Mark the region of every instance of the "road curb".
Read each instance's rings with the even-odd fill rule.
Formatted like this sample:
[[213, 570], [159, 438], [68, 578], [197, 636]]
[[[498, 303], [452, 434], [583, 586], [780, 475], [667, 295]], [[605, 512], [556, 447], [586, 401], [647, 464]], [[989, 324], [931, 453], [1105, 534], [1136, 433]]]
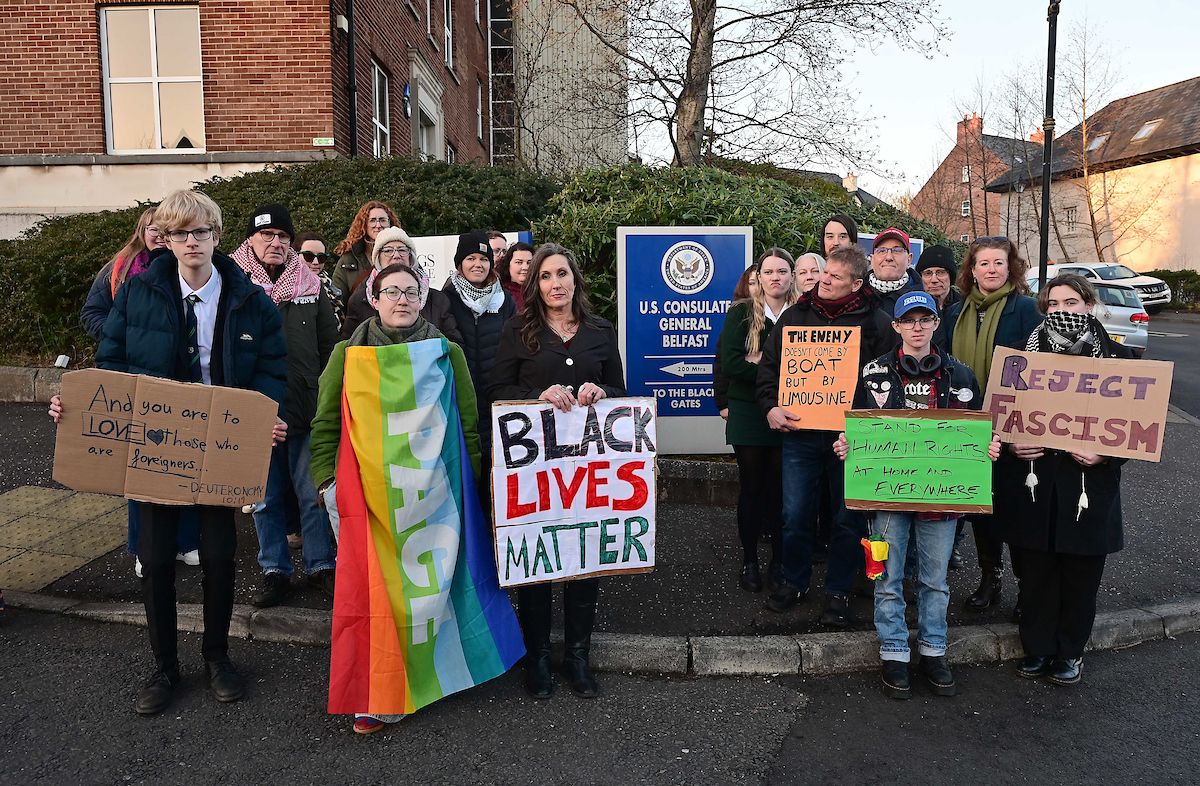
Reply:
[[28, 403], [32, 402], [49, 403], [51, 397], [60, 392], [62, 375], [68, 370], [54, 367], [28, 367], [0, 366], [0, 403]]
[[[824, 676], [876, 669], [878, 662], [878, 642], [873, 631], [751, 636], [663, 636], [643, 634], [596, 633], [593, 637], [592, 664], [598, 671], [714, 677], [785, 675]], [[1200, 630], [1200, 595], [1154, 605], [1098, 613], [1087, 651], [1119, 649]], [[319, 646], [330, 645], [331, 612], [293, 607], [260, 609], [238, 604], [234, 609], [230, 634], [238, 638]], [[948, 631], [947, 656], [953, 664], [987, 664], [1023, 657], [1016, 624], [956, 626]], [[4, 599], [12, 607], [106, 622], [145, 625], [144, 607], [137, 603], [86, 602], [35, 593], [8, 591]], [[203, 632], [202, 607], [198, 604], [178, 604], [178, 630], [188, 632]]]

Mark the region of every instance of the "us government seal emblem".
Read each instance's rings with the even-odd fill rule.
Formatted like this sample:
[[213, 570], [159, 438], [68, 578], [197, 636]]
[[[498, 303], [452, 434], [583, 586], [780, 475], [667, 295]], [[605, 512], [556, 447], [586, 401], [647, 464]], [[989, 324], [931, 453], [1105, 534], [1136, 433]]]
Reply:
[[684, 295], [694, 294], [704, 289], [712, 279], [714, 272], [714, 265], [711, 255], [704, 246], [693, 241], [684, 241], [671, 246], [664, 255], [661, 264], [661, 273], [666, 284], [677, 293]]

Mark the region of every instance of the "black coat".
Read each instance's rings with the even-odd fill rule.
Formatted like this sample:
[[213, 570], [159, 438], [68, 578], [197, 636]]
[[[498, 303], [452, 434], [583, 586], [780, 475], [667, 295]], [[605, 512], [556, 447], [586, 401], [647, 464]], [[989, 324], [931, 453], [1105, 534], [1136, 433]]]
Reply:
[[784, 329], [795, 327], [857, 326], [862, 328], [860, 351], [860, 368], [871, 359], [883, 354], [891, 348], [890, 339], [879, 334], [875, 316], [878, 306], [873, 293], [868, 293], [868, 299], [863, 307], [829, 321], [814, 310], [807, 295], [785, 310], [776, 324], [762, 350], [757, 379], [757, 400], [759, 406], [765, 414], [778, 405], [778, 394], [783, 336]]
[[[1033, 550], [1080, 555], [1103, 555], [1120, 551], [1124, 546], [1120, 486], [1123, 458], [1109, 458], [1094, 467], [1083, 467], [1065, 451], [1047, 449], [1042, 457], [1032, 462], [1038, 481], [1032, 498], [1026, 483], [1031, 463], [1017, 458], [1006, 445], [995, 470], [994, 513], [1004, 538], [1011, 546]], [[1132, 352], [1103, 334], [1103, 353], [1105, 357], [1132, 358]], [[1082, 489], [1086, 491], [1089, 506], [1080, 513], [1078, 505]]]
[[910, 269], [906, 272], [907, 282], [902, 288], [893, 292], [884, 293], [876, 291], [877, 307], [875, 314], [876, 330], [887, 350], [898, 348], [901, 344], [901, 339], [892, 326], [896, 303], [902, 295], [912, 292], [924, 291], [923, 283], [919, 275], [914, 270]]
[[323, 285], [316, 296], [303, 297], [281, 303], [277, 307], [281, 317], [287, 350], [288, 383], [282, 417], [287, 424], [289, 437], [308, 434], [315, 413], [319, 378], [338, 339], [338, 330], [333, 304]]
[[456, 322], [462, 339], [459, 343], [463, 350], [477, 395], [481, 444], [486, 452], [490, 447], [491, 424], [491, 400], [487, 395], [491, 372], [496, 362], [504, 325], [516, 314], [515, 304], [511, 296], [505, 291], [503, 302], [498, 312], [477, 315], [464, 303], [451, 281], [447, 281], [443, 291], [449, 301], [451, 314]]
[[941, 318], [932, 338], [932, 344], [947, 353], [951, 352], [949, 324], [947, 316], [951, 308], [962, 300], [957, 289], [952, 285], [947, 293], [945, 301], [940, 308]]
[[[1023, 350], [1030, 334], [1043, 320], [1043, 316], [1038, 309], [1034, 298], [1014, 292], [1007, 298], [996, 329], [995, 345]], [[947, 308], [943, 320], [945, 331], [947, 351], [952, 351], [954, 332], [966, 300], [961, 299]], [[981, 385], [986, 386], [986, 380], [980, 380]], [[935, 331], [934, 342], [938, 338]]]
[[[463, 338], [458, 328], [456, 320], [451, 310], [450, 300], [444, 292], [430, 289], [426, 302], [420, 311], [421, 316], [439, 330], [451, 341], [462, 346]], [[377, 313], [367, 299], [366, 286], [360, 286], [351, 296], [341, 331], [342, 340], [348, 340], [359, 325]]]
[[[903, 374], [900, 368], [898, 350], [893, 350], [864, 365], [856, 391], [853, 405], [854, 409], [905, 409]], [[932, 350], [942, 357], [942, 369], [936, 388], [938, 394], [937, 409], [982, 410], [983, 399], [977, 380], [970, 369], [947, 353], [934, 346]]]
[[569, 347], [565, 346], [560, 338], [547, 328], [539, 334], [540, 350], [531, 352], [521, 339], [522, 319], [516, 316], [505, 324], [496, 361], [487, 391], [491, 400], [535, 400], [547, 388], [556, 384], [572, 386], [576, 392], [586, 382], [594, 383], [603, 389], [608, 397], [620, 397], [627, 394], [615, 328], [606, 320], [596, 317], [580, 326]]

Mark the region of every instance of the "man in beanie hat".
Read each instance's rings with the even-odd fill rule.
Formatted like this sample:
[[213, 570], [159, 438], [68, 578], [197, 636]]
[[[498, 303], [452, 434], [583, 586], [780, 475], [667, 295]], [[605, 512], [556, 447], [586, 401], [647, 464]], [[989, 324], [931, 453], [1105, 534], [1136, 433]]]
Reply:
[[[443, 289], [450, 301], [451, 310], [462, 337], [462, 346], [476, 392], [479, 415], [479, 433], [485, 465], [482, 477], [490, 477], [491, 438], [491, 401], [487, 393], [490, 373], [495, 363], [504, 324], [516, 313], [515, 301], [504, 289], [495, 270], [493, 252], [486, 232], [476, 231], [460, 235], [454, 258], [455, 267]], [[480, 490], [486, 502], [490, 497], [490, 483], [481, 483]]]
[[921, 277], [925, 291], [934, 296], [938, 303], [939, 310], [944, 313], [947, 307], [961, 299], [952, 284], [958, 272], [953, 252], [949, 247], [942, 245], [934, 245], [924, 249], [916, 265], [916, 271]]
[[294, 493], [298, 507], [304, 564], [309, 581], [333, 597], [335, 558], [328, 515], [318, 503], [316, 490], [309, 471], [310, 424], [316, 412], [316, 381], [338, 340], [338, 326], [330, 297], [318, 278], [290, 245], [295, 230], [288, 210], [280, 204], [267, 204], [251, 212], [245, 240], [231, 256], [251, 280], [265, 291], [280, 313], [287, 350], [288, 386], [281, 415], [288, 426], [289, 439], [273, 449], [265, 499], [253, 516], [260, 546], [258, 560], [264, 574], [264, 590], [251, 600], [256, 607], [269, 607], [283, 602], [290, 593], [293, 568], [287, 540], [287, 496]]

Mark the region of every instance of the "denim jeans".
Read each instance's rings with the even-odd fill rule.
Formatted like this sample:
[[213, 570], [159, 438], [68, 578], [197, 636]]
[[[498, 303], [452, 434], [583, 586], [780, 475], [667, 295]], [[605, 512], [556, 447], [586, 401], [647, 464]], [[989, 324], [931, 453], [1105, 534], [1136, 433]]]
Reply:
[[920, 520], [911, 512], [881, 511], [875, 514], [872, 532], [881, 536], [888, 543], [889, 553], [884, 576], [876, 582], [874, 620], [880, 643], [881, 660], [909, 661], [908, 629], [905, 619], [903, 584], [910, 537], [915, 532], [919, 564], [918, 587], [918, 649], [922, 656], [940, 656], [946, 653], [947, 611], [949, 603], [948, 566], [954, 543], [957, 516], [949, 516], [935, 520]]
[[286, 534], [287, 529], [285, 497], [290, 487], [294, 492], [299, 508], [305, 571], [310, 574], [335, 568], [335, 559], [330, 522], [326, 513], [317, 503], [316, 489], [309, 471], [310, 455], [310, 434], [290, 438], [273, 448], [264, 504], [253, 515], [260, 546], [258, 560], [264, 573], [279, 573], [290, 576], [293, 570]]
[[843, 510], [843, 467], [832, 448], [837, 434], [824, 431], [798, 431], [783, 435], [782, 457], [783, 497], [782, 561], [784, 579], [799, 590], [806, 591], [812, 582], [812, 535], [821, 500], [820, 484], [823, 476], [828, 476], [832, 510], [839, 521]]

